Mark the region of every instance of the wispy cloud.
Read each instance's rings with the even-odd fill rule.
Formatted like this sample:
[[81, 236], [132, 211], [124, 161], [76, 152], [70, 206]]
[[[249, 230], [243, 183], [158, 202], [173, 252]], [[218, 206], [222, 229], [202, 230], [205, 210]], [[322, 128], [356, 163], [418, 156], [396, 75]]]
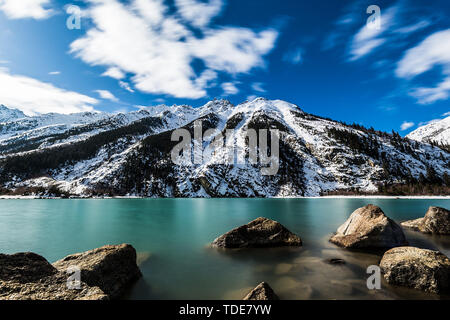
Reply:
[[209, 24], [212, 18], [216, 16], [221, 12], [223, 5], [222, 0], [210, 0], [206, 2], [199, 1], [195, 0], [174, 0], [178, 10], [183, 18], [188, 22], [197, 27], [203, 27]]
[[304, 52], [303, 48], [301, 48], [299, 47], [287, 52], [283, 57], [283, 61], [288, 62], [292, 64], [299, 64], [303, 62], [303, 56]]
[[102, 99], [109, 100], [114, 102], [118, 102], [120, 100], [114, 96], [110, 91], [106, 90], [96, 90], [93, 92], [96, 92]]
[[4, 12], [8, 18], [13, 19], [31, 18], [36, 19], [45, 19], [49, 17], [53, 14], [53, 10], [49, 8], [50, 0], [0, 0], [0, 10]]
[[441, 31], [437, 32], [429, 36], [416, 46], [408, 50], [403, 57], [397, 64], [396, 75], [401, 78], [410, 79], [431, 70], [437, 66], [442, 67], [444, 79], [435, 85], [435, 87], [421, 87], [413, 89], [410, 94], [417, 99], [420, 104], [429, 104], [441, 100], [447, 100], [450, 95], [450, 29]]
[[251, 85], [252, 90], [260, 93], [265, 93], [266, 91], [263, 87], [263, 83], [259, 82], [256, 82]]
[[386, 38], [382, 37], [383, 33], [390, 28], [393, 24], [396, 14], [399, 9], [397, 6], [394, 6], [386, 10], [385, 10], [381, 17], [380, 28], [371, 27], [366, 23], [358, 32], [353, 38], [351, 45], [350, 52], [350, 56], [349, 60], [354, 61], [359, 59], [371, 53], [375, 49], [379, 47], [387, 41]]
[[224, 94], [228, 96], [230, 95], [234, 95], [238, 93], [239, 93], [239, 89], [236, 87], [235, 83], [229, 82], [227, 82], [222, 84], [222, 88], [224, 92]]
[[10, 107], [16, 108], [30, 115], [40, 113], [45, 113], [54, 112], [66, 114], [93, 110], [93, 106], [99, 102], [97, 99], [75, 92], [59, 88], [49, 83], [42, 82], [38, 80], [29, 77], [18, 75], [13, 75], [5, 69], [0, 69], [0, 102]]
[[399, 28], [394, 31], [395, 33], [406, 34], [410, 34], [426, 28], [432, 24], [430, 20], [423, 20], [414, 24]]
[[62, 73], [59, 71], [53, 71], [48, 73], [50, 75], [58, 75]]
[[[71, 52], [90, 65], [103, 66], [108, 69], [103, 74], [123, 81], [122, 75], [128, 74], [135, 88], [145, 93], [164, 94], [179, 98], [197, 99], [207, 96], [207, 90], [217, 78], [217, 71], [234, 75], [249, 72], [252, 68], [265, 66], [263, 56], [272, 50], [278, 35], [277, 30], [269, 29], [256, 32], [247, 28], [232, 27], [212, 28], [207, 25], [212, 17], [220, 12], [221, 1], [204, 2], [179, 0], [176, 2], [179, 14], [169, 12], [168, 7], [160, 0], [133, 0], [126, 4], [113, 0], [87, 0], [88, 4], [87, 10], [94, 26], [87, 31], [86, 35], [71, 43]], [[204, 70], [195, 71], [191, 65], [194, 60], [201, 60], [205, 66]], [[192, 22], [191, 15], [196, 9], [200, 22]], [[191, 29], [202, 26], [201, 36]], [[189, 2], [195, 5], [190, 9], [186, 7]]]
[[119, 86], [124, 89], [131, 93], [134, 93], [135, 92], [131, 87], [129, 84], [129, 83], [123, 81], [119, 81]]
[[102, 74], [102, 76], [106, 76], [119, 80], [125, 78], [125, 73], [120, 70], [121, 69], [114, 67], [112, 67], [108, 69]]
[[402, 131], [405, 131], [413, 127], [415, 124], [414, 122], [410, 122], [404, 121], [401, 125], [400, 127]]

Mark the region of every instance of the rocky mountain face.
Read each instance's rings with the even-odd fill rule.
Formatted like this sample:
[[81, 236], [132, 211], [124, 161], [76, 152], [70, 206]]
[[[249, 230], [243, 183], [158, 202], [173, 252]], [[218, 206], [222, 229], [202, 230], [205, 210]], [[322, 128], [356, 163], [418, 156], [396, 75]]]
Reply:
[[434, 143], [439, 145], [450, 146], [450, 116], [446, 118], [439, 121], [435, 121], [429, 124], [420, 127], [407, 135], [408, 138], [419, 141], [423, 142]]
[[[85, 113], [73, 115], [60, 115], [52, 114], [7, 121], [0, 124], [0, 184], [5, 191], [26, 194], [93, 196], [108, 195], [158, 197], [278, 197], [315, 196], [338, 190], [378, 191], [379, 185], [394, 184], [424, 180], [444, 184], [450, 171], [450, 153], [436, 146], [355, 125], [349, 125], [306, 113], [297, 106], [284, 101], [259, 99], [234, 106], [226, 100], [214, 100], [199, 108], [187, 106], [158, 106], [124, 114]], [[250, 128], [261, 134], [262, 130], [279, 130], [279, 166], [275, 175], [264, 175], [261, 170], [265, 165], [248, 161], [231, 163], [223, 161], [229, 155], [220, 150], [208, 154], [201, 162], [174, 164], [170, 154], [179, 141], [172, 141], [172, 132], [177, 129], [184, 129], [194, 137], [197, 121], [201, 121], [201, 134], [214, 129], [214, 136], [221, 134], [226, 143], [247, 155], [251, 152], [246, 135]], [[270, 132], [267, 146], [257, 145], [258, 154], [272, 154]], [[209, 150], [215, 140], [204, 137], [200, 150]], [[198, 150], [191, 142], [193, 157]]]

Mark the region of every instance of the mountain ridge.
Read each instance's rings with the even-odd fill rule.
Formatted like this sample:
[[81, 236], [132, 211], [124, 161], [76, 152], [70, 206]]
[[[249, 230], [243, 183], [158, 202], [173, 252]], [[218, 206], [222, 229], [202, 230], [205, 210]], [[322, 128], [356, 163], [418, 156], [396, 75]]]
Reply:
[[[296, 105], [280, 100], [270, 100], [259, 98], [235, 106], [226, 100], [213, 100], [198, 109], [184, 105], [171, 107], [162, 105], [154, 108], [145, 108], [131, 113], [94, 117], [92, 121], [64, 124], [57, 130], [35, 127], [30, 132], [10, 130], [8, 138], [0, 139], [0, 182], [5, 191], [17, 194], [32, 193], [44, 195], [55, 193], [77, 196], [102, 196], [106, 195], [156, 197], [289, 197], [316, 196], [340, 191], [377, 192], [381, 186], [424, 182], [445, 186], [450, 168], [450, 155], [447, 151], [431, 145], [356, 125], [350, 125], [306, 113]], [[230, 139], [240, 148], [248, 152], [248, 146], [242, 141], [247, 129], [277, 129], [280, 133], [280, 166], [276, 176], [261, 176], [261, 164], [221, 164], [224, 154], [219, 152], [202, 164], [187, 166], [173, 165], [169, 152], [178, 143], [171, 140], [172, 131], [182, 128], [192, 131], [195, 120], [203, 120], [203, 130], [212, 129], [223, 133], [228, 129], [233, 129]], [[205, 148], [211, 143], [204, 140]]]
[[430, 123], [420, 127], [415, 130], [407, 135], [408, 138], [419, 141], [423, 142], [441, 144], [441, 145], [450, 146], [450, 116], [446, 117], [446, 118], [436, 121]]

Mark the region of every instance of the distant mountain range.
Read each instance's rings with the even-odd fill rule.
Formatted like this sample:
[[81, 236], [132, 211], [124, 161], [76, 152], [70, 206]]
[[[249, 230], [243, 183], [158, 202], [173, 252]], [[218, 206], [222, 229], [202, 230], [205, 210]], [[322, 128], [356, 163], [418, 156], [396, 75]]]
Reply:
[[[414, 132], [406, 139], [395, 133], [386, 133], [356, 125], [350, 125], [306, 113], [297, 106], [284, 101], [259, 99], [234, 106], [226, 100], [214, 100], [199, 108], [187, 106], [155, 106], [124, 114], [84, 113], [67, 115], [50, 114], [28, 117], [19, 111], [0, 107], [0, 183], [3, 193], [21, 194], [93, 196], [196, 197], [282, 197], [315, 196], [337, 192], [377, 192], [387, 186], [407, 184], [414, 185], [429, 184], [446, 185], [450, 168], [450, 153], [445, 149], [424, 142], [412, 140]], [[170, 152], [177, 143], [170, 140], [173, 130], [183, 127], [192, 133], [195, 120], [202, 120], [203, 130], [214, 128], [221, 132], [233, 128], [233, 138], [242, 137], [247, 129], [278, 129], [280, 133], [280, 168], [275, 176], [262, 176], [259, 164], [222, 165], [218, 154], [204, 163], [188, 166], [175, 165], [171, 160]], [[249, 149], [245, 143], [240, 148]], [[438, 130], [435, 135], [443, 134]]]
[[438, 121], [434, 121], [426, 125], [420, 127], [407, 135], [408, 138], [419, 141], [424, 142], [440, 144], [450, 146], [450, 116], [446, 118]]

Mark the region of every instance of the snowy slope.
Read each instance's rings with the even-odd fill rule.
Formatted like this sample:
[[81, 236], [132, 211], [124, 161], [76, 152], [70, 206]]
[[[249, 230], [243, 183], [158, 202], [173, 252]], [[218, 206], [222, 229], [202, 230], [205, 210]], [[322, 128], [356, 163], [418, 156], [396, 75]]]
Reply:
[[[17, 140], [5, 139], [0, 142], [4, 155], [0, 163], [0, 183], [8, 189], [36, 187], [47, 189], [54, 186], [67, 193], [80, 196], [101, 195], [119, 195], [155, 197], [269, 197], [316, 196], [329, 191], [346, 190], [376, 191], [379, 184], [402, 183], [411, 178], [416, 179], [427, 175], [431, 166], [440, 178], [450, 170], [450, 154], [446, 151], [436, 147], [385, 133], [345, 124], [305, 113], [298, 106], [279, 100], [268, 100], [260, 98], [234, 106], [226, 100], [214, 100], [199, 108], [187, 106], [162, 106], [143, 108], [139, 111], [116, 115], [88, 114], [59, 119], [50, 123], [42, 121], [43, 127], [36, 126], [27, 137], [22, 130], [8, 132], [12, 137], [22, 136], [20, 143], [39, 142], [17, 149]], [[202, 119], [203, 130], [214, 129], [216, 134], [230, 132], [228, 137], [236, 150], [248, 153], [248, 146], [245, 141], [247, 129], [277, 129], [280, 133], [279, 171], [273, 176], [261, 175], [262, 164], [239, 163], [225, 164], [223, 160], [228, 156], [226, 149], [219, 150], [203, 160], [202, 164], [176, 165], [171, 161], [170, 151], [177, 142], [171, 141], [172, 131], [181, 127], [192, 131], [194, 120]], [[57, 130], [58, 134], [49, 138], [45, 138], [51, 130]], [[205, 149], [211, 144], [211, 140], [202, 142]]]
[[420, 127], [407, 135], [408, 138], [419, 141], [424, 142], [434, 142], [439, 144], [450, 145], [450, 116], [442, 120], [433, 122], [424, 126]]
[[25, 118], [27, 117], [24, 113], [19, 110], [15, 109], [11, 109], [7, 107], [4, 105], [0, 105], [0, 123], [15, 120]]

